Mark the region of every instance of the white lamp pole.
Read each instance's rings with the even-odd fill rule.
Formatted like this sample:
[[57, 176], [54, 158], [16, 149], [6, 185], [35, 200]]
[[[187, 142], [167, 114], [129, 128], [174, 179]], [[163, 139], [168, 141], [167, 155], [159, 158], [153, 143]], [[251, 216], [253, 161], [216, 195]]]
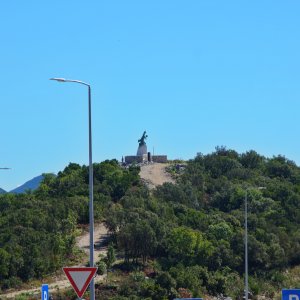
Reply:
[[[88, 113], [89, 135], [89, 220], [90, 242], [90, 267], [94, 267], [94, 223], [93, 200], [93, 175], [92, 152], [92, 137], [91, 114], [91, 89], [90, 84], [83, 82], [83, 81], [67, 79], [63, 78], [52, 78], [49, 80], [54, 80], [60, 82], [71, 82], [80, 84], [84, 85], [88, 87]], [[91, 300], [95, 300], [95, 292], [94, 277], [91, 281], [90, 286], [90, 298]]]

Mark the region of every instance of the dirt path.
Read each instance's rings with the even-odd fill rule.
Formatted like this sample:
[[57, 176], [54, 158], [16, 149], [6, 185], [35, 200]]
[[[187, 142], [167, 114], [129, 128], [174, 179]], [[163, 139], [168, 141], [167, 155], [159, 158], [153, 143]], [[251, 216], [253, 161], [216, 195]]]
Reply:
[[146, 182], [147, 186], [151, 189], [155, 188], [157, 185], [161, 185], [166, 182], [169, 182], [174, 183], [175, 181], [170, 175], [170, 174], [165, 171], [165, 169], [168, 165], [169, 164], [157, 163], [153, 163], [141, 166], [140, 177]]
[[[95, 262], [99, 262], [99, 254], [101, 254], [105, 255], [106, 253], [107, 248], [103, 246], [103, 242], [107, 236], [107, 230], [103, 223], [99, 224], [95, 224], [94, 233], [94, 241], [95, 245], [94, 250], [94, 258]], [[83, 250], [86, 254], [86, 262], [88, 262], [89, 254], [89, 232], [88, 232], [77, 238], [77, 244], [79, 248]]]
[[[95, 248], [94, 249], [94, 258], [95, 262], [99, 261], [99, 254], [105, 254], [107, 249], [103, 246], [103, 242], [107, 236], [107, 230], [105, 226], [101, 223], [102, 224], [95, 224], [94, 233]], [[67, 288], [71, 288], [71, 285], [62, 272], [59, 276], [52, 278], [53, 282], [48, 285], [50, 293], [58, 290], [62, 290]], [[85, 232], [82, 236], [78, 237], [76, 242], [77, 242], [78, 247], [82, 249], [86, 254], [85, 260], [81, 266], [84, 266], [85, 263], [88, 262], [89, 254], [89, 232]], [[30, 289], [11, 292], [4, 294], [0, 295], [0, 299], [14, 299], [17, 295], [24, 294], [37, 294], [41, 293], [41, 287], [40, 287]], [[98, 275], [95, 279], [95, 283], [100, 281], [105, 277]]]

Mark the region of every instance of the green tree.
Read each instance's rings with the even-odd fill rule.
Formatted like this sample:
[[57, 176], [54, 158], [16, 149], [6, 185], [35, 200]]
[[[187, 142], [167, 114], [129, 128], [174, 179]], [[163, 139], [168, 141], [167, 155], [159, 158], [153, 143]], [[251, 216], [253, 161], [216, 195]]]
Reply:
[[110, 269], [112, 265], [116, 260], [115, 250], [112, 244], [111, 243], [108, 247], [106, 261], [107, 269]]

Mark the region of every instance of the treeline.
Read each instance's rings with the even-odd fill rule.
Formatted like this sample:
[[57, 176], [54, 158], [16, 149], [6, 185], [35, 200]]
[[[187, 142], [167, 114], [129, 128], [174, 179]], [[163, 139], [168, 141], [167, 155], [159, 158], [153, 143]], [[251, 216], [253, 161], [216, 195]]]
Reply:
[[225, 294], [240, 300], [243, 294], [244, 283], [244, 202], [247, 190], [248, 205], [249, 257], [250, 287], [255, 294], [265, 294], [272, 298], [275, 292], [284, 286], [286, 277], [284, 269], [300, 264], [300, 168], [293, 162], [282, 156], [266, 158], [252, 151], [241, 154], [223, 147], [217, 147], [214, 153], [207, 155], [198, 154], [195, 159], [188, 161], [184, 171], [175, 184], [166, 183], [155, 190], [151, 195], [145, 187], [131, 190], [119, 201], [112, 204], [106, 219], [107, 225], [114, 238], [117, 249], [123, 253], [125, 263], [133, 265], [146, 262], [150, 257], [153, 268], [153, 276], [146, 280], [137, 281], [133, 280], [126, 282], [126, 287], [120, 290], [122, 297], [117, 299], [138, 299], [172, 299], [179, 296], [180, 288], [194, 296]]
[[[56, 176], [47, 173], [40, 187], [37, 191], [21, 194], [8, 194], [0, 195], [0, 289], [4, 290], [11, 287], [16, 287], [23, 281], [35, 278], [41, 278], [50, 274], [75, 259], [77, 255], [75, 244], [76, 230], [78, 224], [88, 224], [88, 167], [72, 163]], [[94, 165], [95, 205], [95, 214], [96, 220], [101, 220], [105, 207], [112, 201], [117, 201], [122, 198], [128, 189], [139, 184], [138, 169], [134, 168], [126, 169], [120, 168], [117, 161], [113, 160]]]
[[[292, 287], [285, 269], [300, 265], [300, 168], [293, 162], [282, 156], [267, 158], [253, 151], [240, 154], [224, 147], [217, 147], [215, 152], [207, 155], [198, 154], [195, 158], [179, 166], [175, 164], [169, 169], [178, 174], [176, 184], [166, 183], [150, 192], [140, 181], [138, 167], [123, 168], [114, 160], [94, 165], [94, 212], [97, 220], [104, 220], [111, 234], [111, 242], [122, 261], [111, 268], [127, 271], [123, 282], [114, 288], [111, 295], [100, 299], [155, 299], [160, 300], [184, 297], [225, 294], [237, 299], [241, 299], [244, 287], [244, 202], [247, 190], [248, 208], [249, 257], [250, 288], [255, 295], [264, 294], [274, 299], [274, 293], [282, 288]], [[20, 195], [0, 195], [0, 285], [2, 289], [15, 285], [21, 280], [43, 277], [76, 258], [75, 235], [77, 224], [88, 224], [88, 167], [71, 164], [56, 176], [47, 175], [37, 192]]]

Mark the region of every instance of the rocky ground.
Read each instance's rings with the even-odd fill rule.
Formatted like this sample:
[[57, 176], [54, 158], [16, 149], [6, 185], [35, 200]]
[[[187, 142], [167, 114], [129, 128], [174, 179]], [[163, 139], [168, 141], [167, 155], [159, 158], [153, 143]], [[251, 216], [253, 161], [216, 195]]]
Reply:
[[166, 168], [169, 164], [157, 163], [148, 163], [150, 164], [145, 164], [141, 166], [140, 176], [150, 189], [154, 189], [157, 185], [161, 185], [166, 182], [174, 183], [175, 181], [174, 180], [169, 173], [166, 172]]

